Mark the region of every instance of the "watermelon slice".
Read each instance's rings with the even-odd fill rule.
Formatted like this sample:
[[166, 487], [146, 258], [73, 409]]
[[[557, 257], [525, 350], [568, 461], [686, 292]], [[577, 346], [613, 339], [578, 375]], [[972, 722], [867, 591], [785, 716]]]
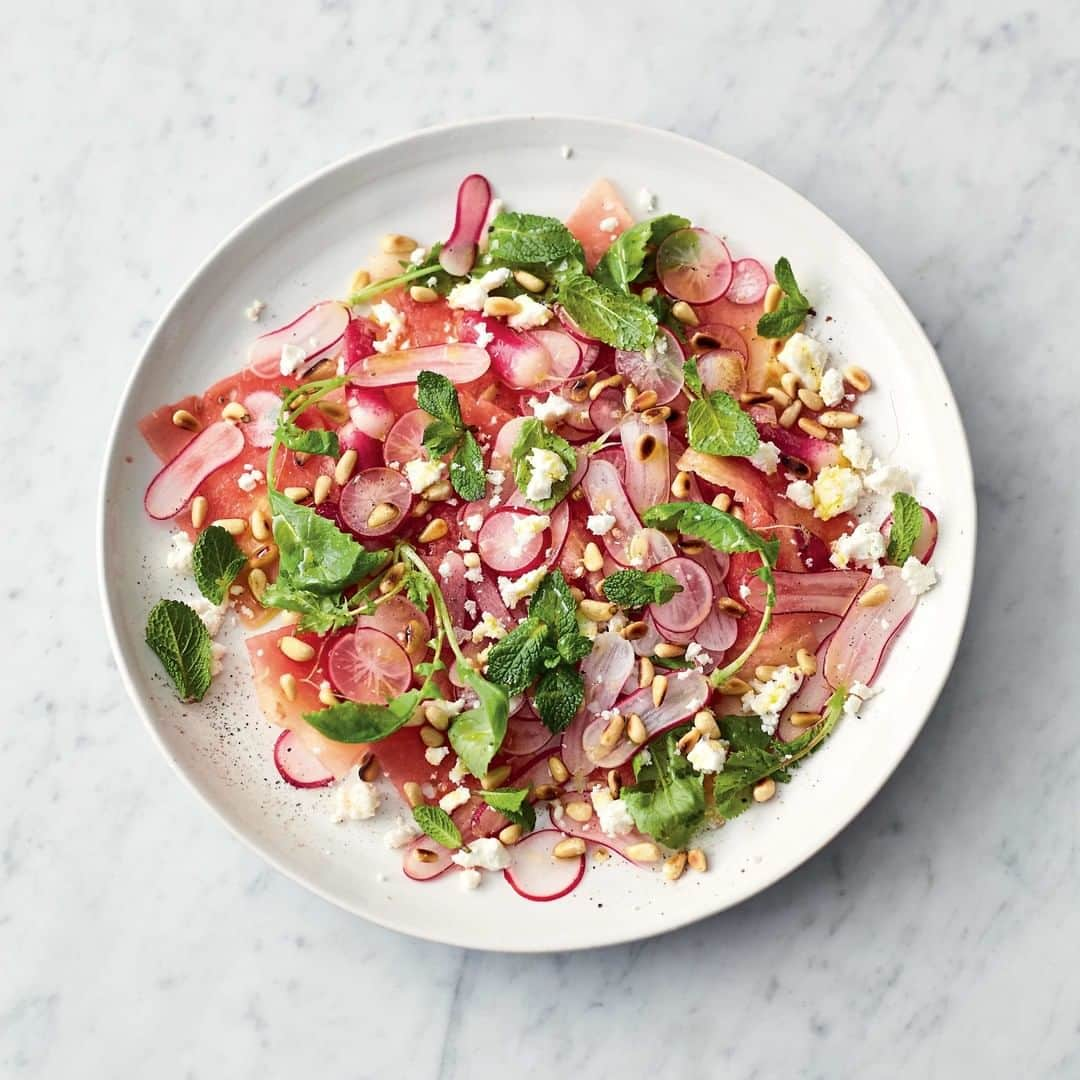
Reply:
[[580, 241], [586, 257], [588, 268], [592, 270], [614, 240], [633, 223], [633, 217], [627, 209], [615, 187], [609, 180], [600, 179], [590, 188], [566, 221], [567, 228]]

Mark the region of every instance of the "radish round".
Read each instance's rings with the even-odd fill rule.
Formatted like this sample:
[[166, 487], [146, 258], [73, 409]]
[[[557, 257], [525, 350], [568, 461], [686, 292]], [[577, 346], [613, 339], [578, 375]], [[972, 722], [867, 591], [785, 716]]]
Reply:
[[659, 628], [677, 633], [694, 629], [704, 621], [710, 612], [713, 600], [713, 586], [708, 574], [699, 564], [684, 556], [678, 556], [660, 564], [656, 569], [672, 576], [681, 587], [681, 591], [665, 603], [649, 605], [649, 609]]
[[328, 676], [336, 692], [341, 696], [355, 702], [385, 704], [402, 694], [411, 684], [413, 673], [411, 661], [402, 646], [385, 632], [368, 627], [360, 627], [339, 637], [329, 649], [327, 661]]
[[479, 242], [486, 224], [491, 202], [491, 189], [488, 180], [480, 174], [471, 174], [462, 181], [458, 190], [454, 225], [450, 236], [439, 252], [439, 263], [446, 272], [455, 276], [463, 276], [469, 273], [475, 262]]
[[396, 415], [383, 391], [379, 389], [365, 388], [349, 384], [346, 388], [346, 398], [351, 419], [357, 429], [378, 440], [384, 440], [395, 423]]
[[334, 777], [312, 752], [308, 750], [292, 730], [285, 730], [280, 734], [275, 743], [273, 753], [274, 762], [278, 772], [285, 781], [295, 788], [308, 789], [325, 787], [333, 783]]
[[515, 526], [540, 516], [533, 511], [523, 508], [500, 507], [488, 516], [478, 534], [477, 543], [479, 555], [486, 565], [497, 573], [516, 577], [538, 567], [542, 562], [551, 540], [550, 525], [524, 540], [519, 539]]
[[551, 367], [548, 377], [538, 384], [536, 389], [540, 391], [556, 389], [577, 372], [582, 365], [583, 351], [581, 344], [569, 333], [557, 330], [538, 329], [528, 332], [529, 336], [543, 347], [551, 359]]
[[388, 635], [401, 645], [413, 663], [423, 660], [427, 654], [431, 631], [430, 621], [427, 614], [402, 595], [395, 595], [379, 603], [371, 615], [360, 615], [356, 625], [378, 630]]
[[[749, 355], [746, 343], [741, 333], [734, 327], [721, 323], [711, 323], [701, 325], [692, 333], [698, 348], [703, 348], [707, 353], [717, 349], [736, 352], [742, 357], [744, 364], [748, 361]], [[699, 366], [702, 361], [699, 356]]]
[[636, 657], [631, 643], [616, 632], [606, 631], [596, 636], [592, 650], [581, 664], [581, 672], [585, 685], [585, 707], [588, 713], [595, 714], [611, 708], [619, 697], [622, 687], [635, 668]]
[[756, 304], [763, 298], [768, 286], [768, 273], [761, 263], [751, 258], [745, 258], [736, 261], [733, 265], [732, 280], [726, 292], [726, 298], [737, 304], [744, 305]]
[[[412, 880], [422, 882], [434, 880], [453, 867], [452, 853], [426, 836], [421, 836], [412, 842], [405, 851], [403, 857], [403, 872]], [[421, 859], [420, 852], [426, 857]]]
[[725, 244], [716, 236], [702, 228], [686, 228], [672, 232], [661, 244], [656, 253], [657, 273], [664, 288], [671, 296], [691, 303], [702, 304], [715, 300], [724, 295], [732, 281], [733, 264]]
[[424, 456], [423, 435], [432, 418], [426, 411], [416, 409], [405, 413], [395, 422], [386, 435], [383, 447], [383, 457], [387, 465], [394, 463], [399, 466], [407, 462]]
[[[360, 536], [373, 537], [385, 535], [396, 530], [411, 506], [412, 494], [408, 482], [400, 473], [388, 468], [369, 468], [358, 474], [343, 487], [339, 500], [339, 515], [349, 529]], [[369, 525], [373, 511], [384, 504], [393, 507], [397, 512], [395, 516], [383, 522]]]
[[515, 389], [535, 389], [553, 374], [553, 359], [541, 339], [515, 330], [493, 317], [485, 317], [469, 312], [463, 318], [463, 324], [477, 333], [481, 323], [490, 339], [486, 346], [485, 356], [489, 356], [492, 369], [505, 384]]
[[588, 418], [595, 430], [602, 432], [610, 431], [617, 426], [627, 412], [624, 401], [622, 392], [614, 388], [608, 388], [600, 393], [591, 403], [588, 410]]
[[243, 432], [251, 446], [258, 448], [267, 448], [271, 446], [278, 421], [282, 402], [281, 397], [272, 391], [260, 390], [250, 393], [243, 401], [243, 405], [252, 419], [244, 425]]
[[554, 901], [567, 895], [582, 881], [586, 868], [586, 857], [584, 853], [576, 858], [564, 859], [555, 857], [552, 852], [556, 844], [564, 839], [565, 833], [556, 829], [545, 829], [530, 833], [513, 847], [513, 865], [503, 871], [504, 878], [519, 895], [528, 900], [539, 902]]
[[657, 404], [666, 404], [672, 401], [682, 389], [684, 382], [684, 353], [678, 340], [670, 330], [660, 326], [653, 343], [642, 352], [615, 350], [615, 369], [640, 391], [654, 391], [657, 395]]

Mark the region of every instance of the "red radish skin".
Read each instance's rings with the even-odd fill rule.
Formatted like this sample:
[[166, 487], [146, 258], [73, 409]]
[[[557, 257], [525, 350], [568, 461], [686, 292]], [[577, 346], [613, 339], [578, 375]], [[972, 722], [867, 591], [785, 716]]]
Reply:
[[581, 368], [583, 353], [582, 345], [570, 334], [558, 330], [539, 329], [528, 332], [528, 336], [538, 343], [545, 351], [550, 358], [551, 364], [548, 377], [537, 385], [537, 391], [550, 391], [559, 388]]
[[[571, 793], [563, 796], [561, 801], [553, 816], [553, 822], [560, 831], [566, 835], [578, 837], [589, 843], [598, 845], [616, 853], [629, 862], [644, 869], [655, 870], [657, 864], [643, 863], [631, 857], [630, 852], [637, 845], [652, 839], [635, 829], [627, 833], [612, 837], [603, 832], [597, 815], [593, 814], [586, 822], [579, 823], [560, 810], [569, 802], [589, 799], [588, 793]], [[627, 775], [623, 778], [628, 781], [631, 777]]]
[[337, 345], [345, 334], [351, 318], [349, 308], [339, 301], [325, 301], [311, 307], [290, 323], [258, 337], [250, 348], [248, 360], [251, 370], [263, 378], [281, 377], [281, 351], [286, 344], [294, 345], [304, 351], [304, 358], [295, 370], [295, 374], [302, 374]]
[[490, 339], [485, 347], [493, 371], [506, 385], [518, 389], [536, 389], [553, 375], [553, 360], [542, 339], [531, 334], [515, 330], [494, 318], [468, 312], [462, 317], [463, 326], [475, 336], [481, 323]]
[[503, 871], [504, 878], [514, 891], [525, 899], [536, 902], [550, 902], [566, 896], [574, 890], [583, 878], [586, 870], [586, 857], [584, 853], [575, 860], [556, 858], [552, 853], [554, 846], [564, 838], [564, 833], [557, 829], [544, 829], [530, 833], [513, 847], [513, 865]]
[[456, 384], [468, 383], [483, 376], [492, 363], [488, 351], [474, 344], [456, 343], [429, 346], [385, 353], [374, 353], [348, 372], [357, 385], [368, 387], [388, 387], [414, 384], [420, 371], [427, 370], [442, 374]]
[[[426, 882], [435, 880], [453, 868], [452, 853], [426, 836], [420, 836], [406, 848], [403, 857], [403, 873], [413, 881]], [[419, 850], [432, 855], [436, 858], [422, 860], [418, 855]]]
[[177, 456], [158, 472], [147, 489], [144, 499], [144, 506], [149, 516], [157, 520], [166, 520], [180, 513], [195, 494], [203, 480], [216, 470], [234, 460], [245, 447], [244, 437], [237, 425], [227, 421], [218, 421], [203, 430], [183, 448]]
[[[923, 505], [921, 509], [923, 517], [923, 526], [918, 540], [912, 549], [912, 555], [925, 565], [929, 563], [936, 548], [939, 530], [938, 521], [935, 514]], [[881, 530], [887, 541], [891, 535], [892, 517], [890, 513], [882, 526]]]
[[718, 237], [701, 228], [684, 228], [671, 233], [661, 244], [656, 253], [657, 274], [666, 292], [673, 297], [694, 304], [708, 303], [724, 295], [732, 281], [733, 265], [726, 246]]
[[355, 318], [350, 321], [343, 337], [342, 348], [342, 354], [346, 373], [355, 366], [361, 364], [364, 359], [376, 352], [374, 345], [377, 336], [375, 326], [367, 319]]
[[769, 284], [769, 274], [761, 263], [751, 258], [745, 258], [736, 261], [733, 265], [732, 279], [725, 295], [732, 302], [742, 305], [755, 304], [762, 300]]
[[281, 732], [274, 745], [273, 758], [279, 775], [291, 786], [301, 789], [310, 789], [326, 787], [333, 783], [335, 778], [326, 768], [320, 760], [306, 748], [293, 731], [287, 729]]
[[449, 238], [439, 252], [439, 263], [450, 275], [463, 276], [469, 273], [474, 265], [481, 236], [486, 225], [491, 202], [491, 189], [488, 180], [480, 174], [471, 174], [462, 181], [458, 191], [454, 226]]
[[603, 459], [593, 458], [581, 484], [593, 516], [609, 512], [616, 518], [616, 526], [599, 538], [611, 556], [623, 566], [630, 566], [633, 562], [629, 552], [629, 542], [642, 528], [641, 523], [629, 500], [615, 467]]
[[351, 449], [356, 451], [357, 455], [356, 469], [362, 471], [367, 469], [380, 467], [383, 463], [383, 444], [378, 440], [356, 428], [350, 421], [338, 429], [339, 444], [342, 451]]
[[[729, 325], [720, 323], [709, 323], [698, 326], [694, 331], [695, 338], [703, 338], [715, 343], [699, 358], [699, 370], [702, 362], [709, 354], [718, 350], [725, 352], [734, 352], [741, 356], [745, 365], [749, 358], [749, 352], [745, 339], [738, 329]], [[704, 372], [701, 373], [704, 381]]]
[[369, 627], [360, 627], [340, 635], [329, 648], [327, 656], [327, 671], [330, 681], [338, 695], [359, 703], [387, 704], [406, 690], [411, 684], [413, 675], [412, 664], [404, 648], [388, 633]]
[[790, 717], [797, 712], [820, 713], [833, 693], [833, 689], [828, 683], [824, 674], [824, 655], [818, 657], [818, 669], [813, 676], [807, 678], [786, 707], [777, 730], [777, 737], [784, 742], [789, 742], [804, 733], [806, 729], [797, 727], [791, 722]]
[[550, 544], [551, 532], [548, 526], [524, 543], [520, 542], [515, 532], [515, 523], [539, 516], [533, 511], [501, 506], [487, 518], [479, 532], [477, 542], [478, 553], [485, 564], [498, 574], [516, 577], [538, 567], [544, 561], [544, 554]]
[[[339, 499], [339, 515], [347, 527], [361, 537], [374, 537], [386, 535], [400, 528], [401, 522], [412, 504], [412, 494], [407, 481], [400, 473], [388, 468], [369, 468], [353, 477], [342, 489]], [[375, 507], [382, 504], [389, 504], [396, 508], [399, 514], [389, 521], [372, 526], [368, 524]]]
[[642, 352], [615, 351], [615, 365], [617, 372], [640, 391], [654, 391], [657, 395], [656, 404], [668, 404], [679, 394], [684, 384], [684, 355], [682, 347], [672, 331], [661, 326], [652, 345]]

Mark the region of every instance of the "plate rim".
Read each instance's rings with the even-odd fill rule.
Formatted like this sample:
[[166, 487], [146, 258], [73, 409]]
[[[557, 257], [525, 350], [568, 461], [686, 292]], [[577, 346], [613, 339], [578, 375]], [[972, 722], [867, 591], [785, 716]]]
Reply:
[[[156, 746], [189, 790], [235, 837], [287, 878], [342, 910], [385, 928], [422, 940], [484, 951], [530, 954], [581, 950], [646, 940], [718, 915], [768, 890], [810, 860], [858, 818], [892, 778], [930, 718], [951, 675], [968, 621], [977, 552], [978, 506], [970, 448], [963, 417], [937, 350], [897, 287], [875, 261], [847, 231], [801, 193], [753, 163], [703, 141], [646, 124], [589, 115], [561, 113], [492, 114], [491, 115], [415, 129], [342, 156], [307, 175], [267, 201], [228, 232], [199, 263], [172, 296], [143, 343], [114, 410], [105, 447], [97, 495], [95, 531], [97, 583], [109, 643], [124, 689]], [[142, 370], [173, 318], [211, 265], [242, 235], [297, 194], [365, 158], [423, 139], [508, 124], [583, 125], [669, 141], [674, 148], [687, 147], [751, 171], [765, 184], [778, 185], [802, 210], [837, 232], [868, 275], [892, 297], [908, 327], [934, 358], [946, 404], [954, 418], [962, 454], [950, 463], [950, 472], [969, 500], [971, 518], [966, 543], [958, 550], [964, 562], [949, 573], [949, 589], [962, 611], [955, 637], [947, 646], [948, 657], [926, 711], [879, 780], [871, 784], [851, 811], [840, 815], [794, 855], [779, 859], [766, 877], [744, 892], [702, 906], [700, 911], [671, 916], [667, 923], [637, 931], [630, 922], [612, 921], [612, 931], [585, 942], [568, 940], [551, 943], [475, 943], [451, 932], [444, 934], [364, 909], [303, 876], [221, 811], [170, 751], [151, 712], [137, 690], [133, 672], [122, 649], [105, 559], [108, 494], [122, 430], [120, 426]], [[958, 529], [957, 544], [961, 544], [964, 531]]]

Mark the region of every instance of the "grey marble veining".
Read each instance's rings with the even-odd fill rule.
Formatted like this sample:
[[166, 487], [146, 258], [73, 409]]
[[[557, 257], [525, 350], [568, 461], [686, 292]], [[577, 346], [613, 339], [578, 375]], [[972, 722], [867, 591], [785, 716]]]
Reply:
[[[518, 1070], [634, 1076], [1079, 1076], [1080, 1036], [1076, 710], [1079, 700], [1077, 577], [1068, 568], [1080, 520], [1076, 507], [1076, 191], [1080, 173], [1080, 17], [1066, 0], [1021, 6], [1000, 0], [791, 5], [399, 3], [31, 4], [9, 2], [3, 39], [5, 167], [0, 171], [5, 403], [0, 445], [16, 495], [2, 528], [3, 670], [10, 692], [0, 734], [0, 1076], [219, 1077], [302, 1075], [473, 1078]], [[91, 533], [103, 439], [130, 362], [156, 315], [207, 251], [257, 204], [342, 154], [427, 123], [534, 109], [607, 115], [673, 128], [749, 159], [805, 193], [860, 241], [899, 286], [937, 345], [962, 407], [974, 455], [981, 511], [978, 571], [970, 620], [955, 672], [927, 729], [885, 790], [852, 826], [800, 871], [743, 907], [664, 938], [590, 954], [527, 958], [472, 953], [411, 941], [341, 913], [266, 868], [189, 797], [142, 731], [116, 677], [98, 611]]]

